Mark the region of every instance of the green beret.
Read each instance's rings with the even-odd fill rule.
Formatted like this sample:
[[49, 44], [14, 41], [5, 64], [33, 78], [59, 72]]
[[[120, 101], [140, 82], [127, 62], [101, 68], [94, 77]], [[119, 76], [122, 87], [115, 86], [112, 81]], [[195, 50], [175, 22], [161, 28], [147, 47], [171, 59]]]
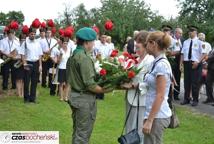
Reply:
[[79, 29], [76, 33], [76, 38], [77, 38], [88, 41], [92, 41], [96, 39], [96, 33], [93, 29], [88, 27], [86, 27]]

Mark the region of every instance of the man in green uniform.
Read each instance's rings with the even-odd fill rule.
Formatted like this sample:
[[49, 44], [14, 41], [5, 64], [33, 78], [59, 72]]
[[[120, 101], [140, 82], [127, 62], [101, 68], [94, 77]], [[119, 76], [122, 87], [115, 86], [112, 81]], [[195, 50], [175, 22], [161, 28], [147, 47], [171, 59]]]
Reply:
[[92, 60], [91, 55], [92, 49], [94, 45], [94, 41], [96, 38], [96, 33], [93, 29], [85, 27], [77, 31], [76, 35], [77, 41], [77, 47], [72, 56], [68, 59], [67, 66], [66, 71], [67, 69], [67, 81], [71, 88], [71, 94], [69, 98], [69, 104], [72, 110], [73, 126], [72, 144], [88, 144], [93, 128], [94, 123], [96, 118], [96, 113], [97, 109], [96, 104], [96, 94], [109, 92], [111, 90], [106, 90], [96, 84], [95, 80], [96, 72], [95, 74], [94, 64]]

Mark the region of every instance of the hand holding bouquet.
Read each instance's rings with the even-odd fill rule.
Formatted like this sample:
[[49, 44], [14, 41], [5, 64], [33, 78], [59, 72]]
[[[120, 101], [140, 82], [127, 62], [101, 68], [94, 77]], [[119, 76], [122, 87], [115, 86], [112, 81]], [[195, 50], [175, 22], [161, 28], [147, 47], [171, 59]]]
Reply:
[[131, 82], [132, 78], [140, 71], [135, 67], [137, 63], [138, 65], [138, 61], [128, 53], [126, 52], [123, 53], [123, 55], [118, 56], [118, 52], [117, 50], [113, 50], [111, 54], [109, 59], [105, 59], [101, 61], [99, 60], [96, 61], [95, 65], [95, 69], [98, 75], [97, 83], [101, 86], [106, 89], [109, 88], [116, 88], [120, 87], [121, 84]]

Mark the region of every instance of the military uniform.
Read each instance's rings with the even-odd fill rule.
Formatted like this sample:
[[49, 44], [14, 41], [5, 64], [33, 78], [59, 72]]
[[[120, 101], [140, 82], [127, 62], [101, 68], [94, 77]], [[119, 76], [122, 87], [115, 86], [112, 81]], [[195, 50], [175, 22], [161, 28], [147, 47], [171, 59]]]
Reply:
[[[193, 100], [192, 106], [196, 106], [198, 105], [199, 89], [199, 83], [202, 71], [202, 66], [201, 61], [204, 56], [205, 53], [203, 48], [202, 47], [203, 42], [201, 41], [195, 36], [194, 38], [190, 38], [185, 41], [184, 41], [181, 53], [183, 55], [183, 59], [182, 59], [184, 66], [184, 90], [185, 88], [184, 97], [184, 101], [181, 103], [182, 105], [191, 103], [190, 102], [190, 96], [192, 90], [192, 94]], [[198, 30], [197, 29], [197, 28], [192, 26], [188, 28], [191, 33]], [[193, 63], [197, 61], [198, 65], [196, 68], [193, 68]]]
[[[94, 67], [94, 64], [90, 53], [85, 50], [82, 46], [78, 45], [72, 56], [68, 59], [66, 70], [67, 76], [67, 81], [69, 85], [70, 83], [71, 89], [71, 94], [69, 98], [69, 104], [72, 110], [73, 126], [73, 133], [72, 144], [88, 144], [93, 128], [94, 123], [96, 118], [96, 113], [97, 109], [96, 102], [96, 98], [95, 94], [90, 91], [95, 88], [97, 85], [95, 81], [95, 77], [96, 75]], [[91, 41], [95, 40], [96, 36], [96, 33], [90, 28], [82, 28], [77, 32], [76, 37], [83, 40], [87, 41]]]

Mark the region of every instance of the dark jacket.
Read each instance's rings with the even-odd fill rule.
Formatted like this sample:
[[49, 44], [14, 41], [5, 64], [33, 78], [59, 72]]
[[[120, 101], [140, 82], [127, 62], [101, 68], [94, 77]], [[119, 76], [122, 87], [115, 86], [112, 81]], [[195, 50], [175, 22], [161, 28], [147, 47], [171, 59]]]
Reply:
[[208, 70], [214, 70], [214, 49], [212, 49], [208, 55], [208, 61], [207, 59], [208, 66]]

